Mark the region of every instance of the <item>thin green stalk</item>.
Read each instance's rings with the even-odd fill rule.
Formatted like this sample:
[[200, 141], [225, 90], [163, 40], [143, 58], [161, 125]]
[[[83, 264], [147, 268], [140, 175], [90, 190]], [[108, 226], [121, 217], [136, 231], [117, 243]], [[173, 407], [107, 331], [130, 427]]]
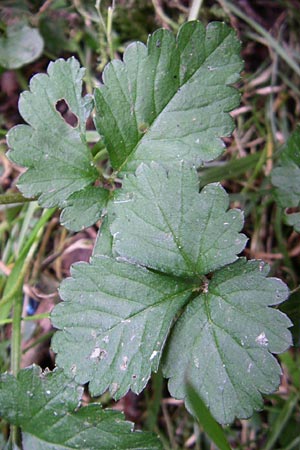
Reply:
[[21, 351], [21, 322], [23, 303], [23, 292], [21, 287], [15, 295], [13, 312], [12, 327], [11, 352], [11, 371], [16, 377], [20, 369]]
[[18, 238], [15, 243], [15, 250], [16, 258], [18, 258], [20, 252], [24, 245], [25, 240], [27, 239], [28, 233], [29, 233], [33, 223], [35, 222], [34, 215], [36, 211], [39, 207], [37, 202], [33, 202], [31, 203], [23, 206], [24, 214], [23, 221], [22, 219], [21, 227], [18, 232]]
[[191, 5], [188, 17], [188, 21], [197, 20], [203, 1], [204, 0], [193, 0]]
[[282, 253], [284, 261], [285, 266], [290, 270], [291, 275], [295, 281], [294, 272], [294, 268], [287, 250], [285, 241], [283, 236], [282, 229], [282, 210], [283, 209], [278, 206], [277, 205], [275, 216], [274, 229], [277, 241], [277, 243], [280, 253]]
[[286, 49], [285, 49], [279, 44], [277, 40], [272, 37], [272, 35], [256, 22], [249, 16], [244, 13], [237, 7], [227, 0], [219, 0], [219, 3], [230, 11], [243, 20], [250, 26], [258, 33], [266, 39], [269, 46], [289, 65], [295, 72], [300, 77], [300, 68], [298, 64], [290, 57]]
[[28, 84], [27, 80], [23, 74], [21, 69], [17, 69], [15, 72], [18, 83], [20, 86], [22, 91], [28, 90]]
[[[21, 317], [21, 321], [25, 321], [25, 322], [29, 321], [33, 321], [42, 319], [47, 318], [49, 319], [50, 318], [50, 314], [48, 313], [40, 313], [42, 314], [38, 314], [31, 316]], [[1, 320], [0, 321], [0, 326], [9, 324], [13, 323], [13, 318], [9, 318]]]
[[45, 210], [43, 214], [33, 229], [24, 246], [21, 251], [12, 271], [7, 280], [3, 296], [0, 302], [0, 317], [2, 320], [7, 318], [12, 304], [15, 297], [18, 293], [20, 289], [22, 289], [24, 277], [34, 253], [36, 246], [37, 246], [43, 230], [44, 226], [55, 212], [54, 208]]
[[111, 60], [115, 59], [114, 58], [114, 52], [112, 36], [112, 25], [113, 21], [114, 3], [115, 3], [113, 0], [112, 5], [113, 6], [108, 7], [107, 24], [106, 31], [107, 29], [107, 39], [109, 51], [109, 55]]
[[35, 198], [26, 198], [20, 193], [11, 193], [7, 194], [0, 194], [0, 204], [5, 205], [3, 204], [8, 204], [23, 203], [30, 202], [36, 200]]
[[249, 178], [247, 183], [241, 191], [241, 196], [250, 190], [253, 183], [256, 179], [258, 175], [261, 171], [266, 161], [267, 157], [267, 148], [266, 146], [262, 152], [261, 151], [260, 157], [256, 165], [252, 174]]
[[263, 450], [273, 450], [277, 441], [281, 435], [284, 428], [291, 416], [298, 402], [299, 398], [298, 394], [292, 392], [289, 397], [286, 401], [284, 406], [277, 417], [277, 419], [272, 425], [269, 436], [268, 440]]
[[200, 186], [202, 187], [209, 183], [230, 179], [230, 180], [239, 178], [245, 173], [249, 170], [251, 170], [256, 167], [257, 163], [261, 156], [260, 152], [256, 152], [245, 157], [238, 159], [228, 161], [217, 166], [208, 167], [199, 169], [200, 181]]
[[153, 373], [152, 377], [153, 397], [147, 401], [147, 415], [146, 426], [150, 431], [154, 431], [156, 423], [157, 423], [158, 419], [159, 412], [161, 405], [163, 385], [163, 378], [160, 368], [157, 373]]
[[38, 338], [31, 344], [24, 349], [23, 349], [22, 353], [24, 354], [32, 348], [39, 344], [40, 343], [45, 341], [51, 338], [55, 332], [54, 330], [51, 331], [43, 335]]
[[282, 450], [292, 450], [297, 448], [298, 449], [299, 449], [300, 441], [300, 436], [299, 436], [295, 438], [288, 446], [283, 448]]

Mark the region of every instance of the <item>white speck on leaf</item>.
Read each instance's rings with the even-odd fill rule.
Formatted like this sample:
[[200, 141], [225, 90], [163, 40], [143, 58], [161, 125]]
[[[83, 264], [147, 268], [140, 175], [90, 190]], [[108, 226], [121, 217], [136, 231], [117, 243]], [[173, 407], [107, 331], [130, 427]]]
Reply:
[[263, 346], [267, 346], [269, 341], [268, 340], [264, 332], [260, 333], [256, 338], [255, 341], [259, 344]]
[[156, 351], [153, 351], [149, 359], [149, 361], [151, 361], [155, 358], [158, 353], [158, 351], [154, 350]]
[[247, 369], [247, 371], [249, 374], [253, 366], [253, 364], [254, 363], [250, 362]]

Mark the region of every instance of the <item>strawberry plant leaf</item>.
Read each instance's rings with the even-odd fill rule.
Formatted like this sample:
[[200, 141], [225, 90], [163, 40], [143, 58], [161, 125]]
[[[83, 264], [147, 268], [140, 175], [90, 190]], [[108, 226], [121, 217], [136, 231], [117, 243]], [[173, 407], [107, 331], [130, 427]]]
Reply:
[[236, 255], [244, 249], [247, 239], [244, 235], [239, 233], [243, 225], [243, 215], [241, 211], [236, 209], [228, 210], [229, 204], [229, 199], [224, 189], [218, 184], [212, 184], [205, 186], [199, 194], [197, 171], [182, 164], [178, 167], [168, 171], [155, 163], [150, 166], [142, 165], [137, 169], [136, 176], [130, 175], [124, 180], [123, 189], [117, 193], [113, 203], [113, 214], [117, 216], [111, 227], [111, 232], [113, 236], [113, 247], [119, 255], [133, 262], [164, 272], [178, 276], [185, 276], [189, 277], [207, 274], [238, 259]]
[[[275, 199], [282, 208], [296, 208], [300, 206], [300, 186], [299, 182], [300, 176], [300, 127], [299, 125], [292, 135], [291, 135], [282, 151], [278, 164], [273, 170], [271, 176], [272, 183], [275, 188]], [[292, 213], [285, 213], [284, 216], [285, 222], [289, 225], [293, 226], [296, 231], [300, 232], [300, 212], [294, 212]]]
[[[291, 345], [291, 335], [287, 328], [292, 325], [289, 319], [283, 313], [267, 306], [279, 304], [287, 298], [288, 290], [285, 284], [274, 278], [266, 278], [269, 269], [260, 261], [247, 261], [243, 257], [236, 262], [219, 270], [214, 274], [205, 291], [189, 303], [183, 314], [177, 322], [171, 334], [163, 367], [164, 374], [169, 380], [169, 392], [177, 398], [185, 398], [185, 376], [193, 381], [193, 386], [208, 407], [215, 418], [221, 423], [231, 423], [235, 416], [246, 419], [255, 410], [262, 408], [261, 393], [270, 393], [278, 387], [281, 371], [279, 365], [271, 353], [279, 353], [284, 351]], [[193, 410], [191, 403], [186, 401], [188, 409]]]
[[[73, 194], [94, 183], [98, 176], [98, 172], [92, 161], [92, 157], [85, 140], [85, 123], [91, 111], [92, 103], [90, 96], [81, 97], [84, 69], [80, 68], [78, 61], [73, 57], [66, 61], [61, 59], [49, 65], [47, 74], [38, 74], [31, 79], [30, 90], [21, 94], [19, 105], [19, 111], [23, 118], [29, 125], [18, 125], [10, 130], [7, 137], [8, 144], [11, 149], [9, 153], [10, 159], [20, 165], [29, 169], [20, 177], [18, 186], [22, 193], [27, 197], [39, 196], [39, 204], [45, 208], [56, 206], [63, 208], [67, 199]], [[64, 101], [75, 118], [76, 126], [72, 126], [66, 122], [57, 109], [60, 101]]]
[[71, 195], [65, 202], [65, 206], [62, 212], [60, 220], [61, 224], [67, 228], [76, 231], [78, 231], [86, 227], [91, 226], [99, 219], [99, 215], [104, 209], [107, 203], [109, 196], [109, 190], [96, 186], [87, 186], [86, 188]]
[[42, 373], [39, 367], [33, 366], [20, 371], [17, 378], [9, 374], [1, 374], [0, 379], [0, 416], [10, 423], [22, 427], [22, 442], [24, 450], [53, 450], [59, 448], [63, 450], [71, 449], [106, 450], [114, 449], [139, 450], [145, 449], [158, 450], [162, 448], [158, 438], [150, 433], [133, 432], [133, 427], [131, 423], [124, 420], [123, 415], [117, 411], [103, 410], [99, 404], [91, 404], [85, 407], [80, 407], [83, 388], [78, 385], [64, 374], [60, 369], [53, 372], [46, 372]]
[[64, 301], [55, 307], [51, 315], [52, 324], [60, 330], [53, 336], [52, 347], [57, 354], [56, 362], [58, 366], [63, 367], [67, 374], [74, 375], [77, 382], [81, 384], [89, 382], [89, 389], [93, 395], [99, 395], [109, 388], [112, 395], [116, 398], [120, 398], [130, 389], [138, 394], [145, 386], [152, 372], [157, 370], [164, 344], [174, 318], [185, 303], [193, 288], [190, 283], [162, 275], [153, 273], [144, 268], [123, 262], [119, 262], [106, 256], [92, 258], [91, 264], [81, 263], [73, 266], [72, 277], [62, 283], [60, 294]]
[[300, 233], [300, 213], [296, 212], [293, 213], [285, 213], [284, 217], [285, 221], [286, 224], [293, 227], [296, 232]]
[[95, 121], [98, 131], [103, 137], [114, 169], [120, 171], [133, 172], [141, 162], [161, 161], [169, 166], [175, 161], [184, 160], [191, 165], [214, 159], [222, 153], [224, 145], [220, 138], [229, 135], [233, 129], [233, 122], [228, 112], [239, 105], [239, 92], [230, 85], [238, 80], [242, 65], [240, 57], [240, 44], [233, 30], [223, 23], [210, 23], [206, 29], [201, 23], [195, 21], [183, 24], [176, 39], [169, 30], [160, 29], [150, 36], [146, 46], [139, 42], [131, 44], [124, 53], [124, 62], [114, 61], [107, 65], [103, 74], [103, 85], [95, 91], [96, 116]]
[[38, 29], [29, 27], [29, 26], [23, 23], [19, 23], [6, 27], [4, 35], [0, 36], [0, 66], [1, 66], [7, 69], [17, 69], [33, 61], [39, 57], [43, 51], [44, 43]]
[[110, 227], [109, 219], [108, 215], [106, 215], [103, 220], [100, 228], [98, 232], [95, 244], [93, 250], [93, 256], [106, 256], [113, 257], [113, 251], [112, 247], [113, 243], [112, 236], [109, 229]]

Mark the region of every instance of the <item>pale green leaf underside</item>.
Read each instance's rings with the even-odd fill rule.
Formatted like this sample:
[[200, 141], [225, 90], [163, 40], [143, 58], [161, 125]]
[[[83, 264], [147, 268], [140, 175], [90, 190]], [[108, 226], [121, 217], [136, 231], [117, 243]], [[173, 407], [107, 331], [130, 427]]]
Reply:
[[52, 348], [57, 354], [56, 361], [58, 366], [63, 367], [67, 374], [74, 375], [79, 384], [89, 382], [89, 389], [93, 395], [98, 395], [109, 388], [114, 398], [119, 398], [130, 389], [139, 393], [145, 386], [152, 372], [157, 370], [163, 347], [174, 318], [191, 293], [192, 287], [189, 283], [159, 274], [154, 274], [143, 268], [102, 256], [92, 258], [91, 264], [82, 263], [73, 266], [71, 278], [64, 281], [60, 290], [60, 295], [64, 301], [55, 307], [51, 315], [53, 325], [60, 330], [55, 335], [52, 341]]
[[120, 449], [127, 450], [160, 450], [161, 446], [157, 438], [152, 433], [132, 433], [132, 424], [123, 420], [123, 415], [115, 411], [103, 410], [99, 404], [82, 407], [78, 409], [83, 391], [75, 382], [66, 377], [60, 369], [53, 372], [41, 373], [40, 367], [32, 366], [19, 372], [17, 379], [8, 373], [0, 376], [0, 416], [7, 421], [22, 428], [22, 442], [24, 450], [65, 450], [69, 449], [106, 450]]
[[[268, 271], [261, 262], [240, 260], [216, 272], [208, 286], [207, 290], [192, 301], [176, 324], [171, 334], [163, 367], [164, 375], [169, 378], [169, 388], [171, 395], [177, 398], [185, 398], [185, 380], [189, 379], [216, 419], [221, 423], [231, 423], [235, 416], [245, 419], [262, 406], [261, 393], [269, 393], [275, 390], [279, 384], [280, 366], [270, 352], [281, 353], [291, 345], [291, 335], [287, 328], [292, 325], [288, 318], [279, 311], [268, 307], [282, 302], [287, 298], [288, 292], [286, 285], [277, 279], [266, 277]], [[191, 409], [191, 404], [186, 406]]]
[[242, 64], [239, 53], [240, 45], [233, 30], [222, 23], [210, 23], [206, 29], [201, 23], [194, 21], [182, 26], [176, 39], [170, 31], [160, 29], [149, 37], [147, 47], [139, 42], [129, 45], [124, 54], [124, 62], [114, 61], [105, 68], [103, 75], [103, 86], [95, 91], [96, 116], [95, 121], [98, 131], [103, 137], [109, 153], [112, 165], [117, 170], [133, 172], [141, 162], [161, 161], [169, 167], [173, 162], [184, 160], [191, 165], [214, 159], [222, 153], [224, 146], [220, 138], [229, 135], [233, 129], [233, 122], [228, 112], [239, 105], [239, 94], [237, 90], [229, 86], [238, 80]]
[[[90, 185], [97, 179], [98, 173], [91, 160], [90, 151], [85, 141], [85, 122], [91, 111], [92, 103], [89, 96], [82, 98], [82, 79], [84, 71], [73, 57], [66, 61], [61, 59], [49, 64], [47, 74], [38, 74], [31, 79], [30, 86], [30, 91], [26, 91], [20, 96], [19, 107], [20, 114], [29, 125], [19, 125], [10, 130], [7, 137], [10, 149], [9, 157], [16, 163], [28, 169], [19, 179], [18, 186], [22, 193], [27, 197], [39, 196], [39, 203], [44, 207], [58, 206], [63, 208], [68, 197]], [[65, 121], [56, 109], [57, 102], [63, 99], [77, 118], [78, 124], [74, 128]]]
[[7, 69], [16, 69], [33, 61], [39, 57], [43, 51], [44, 43], [38, 29], [32, 28], [24, 24], [15, 24], [6, 28], [5, 33], [7, 35], [0, 37], [0, 66], [1, 66]]
[[241, 211], [236, 209], [228, 210], [229, 204], [228, 196], [222, 187], [217, 184], [208, 185], [199, 193], [197, 174], [195, 170], [189, 168], [182, 164], [168, 171], [154, 163], [149, 167], [142, 164], [136, 172], [136, 176], [130, 175], [125, 178], [122, 190], [116, 194], [113, 205], [109, 212], [117, 217], [110, 228], [113, 236], [113, 248], [121, 256], [132, 261], [160, 271], [178, 276], [190, 277], [204, 275], [236, 260], [236, 255], [242, 251], [247, 241], [245, 235], [239, 233], [243, 225], [243, 216]]

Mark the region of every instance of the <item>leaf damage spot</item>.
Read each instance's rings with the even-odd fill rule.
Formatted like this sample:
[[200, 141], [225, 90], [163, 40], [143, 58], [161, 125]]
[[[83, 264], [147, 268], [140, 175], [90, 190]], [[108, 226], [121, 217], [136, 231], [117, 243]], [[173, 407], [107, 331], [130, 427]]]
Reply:
[[75, 128], [77, 127], [79, 122], [78, 118], [71, 110], [66, 100], [65, 99], [61, 99], [56, 102], [55, 106], [56, 110], [61, 116], [66, 123], [72, 127]]
[[124, 356], [122, 360], [122, 365], [121, 363], [120, 368], [123, 372], [124, 371], [127, 369], [128, 361], [128, 357], [126, 356]]
[[107, 351], [99, 347], [95, 347], [95, 348], [91, 354], [89, 358], [92, 360], [99, 360], [104, 359], [107, 355]]

